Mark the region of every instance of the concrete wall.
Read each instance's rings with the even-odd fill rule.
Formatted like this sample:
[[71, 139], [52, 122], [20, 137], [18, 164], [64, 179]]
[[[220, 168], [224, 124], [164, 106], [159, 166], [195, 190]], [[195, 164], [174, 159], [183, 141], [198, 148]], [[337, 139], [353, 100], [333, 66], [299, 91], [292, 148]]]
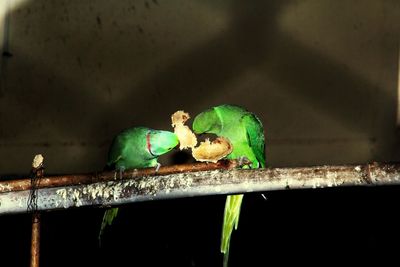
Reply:
[[[244, 106], [259, 115], [265, 125], [267, 142], [267, 160], [270, 166], [358, 163], [370, 161], [397, 160], [396, 108], [400, 17], [400, 1], [357, 1], [244, 1], [127, 1], [88, 0], [52, 1], [45, 0], [25, 1], [2, 0], [0, 4], [0, 30], [2, 47], [0, 101], [0, 174], [28, 172], [34, 154], [43, 152], [48, 173], [86, 172], [102, 169], [112, 137], [122, 129], [134, 125], [145, 125], [156, 128], [170, 129], [170, 114], [179, 109], [184, 109], [193, 115], [211, 106], [222, 103], [232, 103]], [[172, 160], [162, 159], [166, 164]]]

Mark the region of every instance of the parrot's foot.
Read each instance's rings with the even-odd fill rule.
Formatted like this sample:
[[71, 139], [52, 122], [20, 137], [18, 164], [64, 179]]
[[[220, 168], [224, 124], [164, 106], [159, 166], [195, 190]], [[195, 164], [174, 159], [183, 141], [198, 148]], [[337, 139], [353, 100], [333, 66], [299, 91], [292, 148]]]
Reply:
[[125, 171], [125, 167], [120, 167], [119, 170], [119, 178], [122, 179], [123, 172]]
[[161, 164], [157, 162], [157, 165], [155, 167], [155, 172], [158, 172], [161, 166]]
[[244, 156], [240, 156], [239, 158], [238, 156], [238, 161], [239, 167], [242, 167], [247, 165], [251, 165], [251, 162], [248, 158]]

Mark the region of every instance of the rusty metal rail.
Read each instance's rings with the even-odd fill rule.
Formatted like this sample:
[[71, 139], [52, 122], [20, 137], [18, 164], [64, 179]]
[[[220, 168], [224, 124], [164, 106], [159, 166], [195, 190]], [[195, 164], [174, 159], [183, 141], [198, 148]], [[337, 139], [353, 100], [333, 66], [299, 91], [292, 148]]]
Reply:
[[[70, 175], [47, 177], [43, 178], [38, 187], [38, 210], [64, 209], [73, 207], [90, 206], [110, 206], [142, 201], [210, 195], [293, 189], [322, 188], [326, 187], [355, 186], [400, 185], [400, 164], [387, 164], [377, 163], [361, 165], [343, 166], [325, 166], [286, 168], [273, 168], [249, 170], [237, 169], [238, 162], [234, 161], [221, 161], [214, 164], [201, 163], [161, 167], [157, 173], [152, 169], [143, 169], [124, 172], [122, 176], [113, 172], [96, 173], [83, 175]], [[30, 188], [30, 179], [17, 180], [0, 182], [0, 214], [26, 212]]]

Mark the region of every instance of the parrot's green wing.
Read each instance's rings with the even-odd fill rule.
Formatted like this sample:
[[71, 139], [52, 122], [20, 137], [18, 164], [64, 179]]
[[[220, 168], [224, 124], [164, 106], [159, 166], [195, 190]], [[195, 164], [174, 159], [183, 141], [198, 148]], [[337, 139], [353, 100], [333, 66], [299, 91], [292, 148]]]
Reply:
[[[145, 127], [134, 127], [124, 130], [115, 137], [109, 149], [107, 167], [115, 170], [120, 171], [120, 175], [125, 170], [136, 168], [144, 168], [156, 166], [158, 157], [172, 150], [179, 142], [177, 136], [173, 133], [168, 131], [156, 130]], [[99, 233], [99, 244], [101, 244], [101, 237], [106, 226], [111, 225], [118, 213], [118, 208], [111, 208], [105, 211]]]
[[[211, 108], [202, 112], [195, 117], [193, 124], [193, 128], [194, 132], [199, 134], [206, 133], [210, 133], [225, 137], [229, 139], [233, 146], [233, 151], [225, 158], [232, 159], [239, 159], [244, 156], [253, 163], [242, 168], [256, 168], [265, 167], [265, 156], [264, 151], [265, 147], [264, 132], [261, 121], [254, 114], [239, 106], [225, 104]], [[228, 262], [230, 241], [233, 229], [237, 229], [239, 220], [241, 204], [243, 199], [243, 194], [231, 195], [227, 196], [224, 213], [221, 242], [221, 252], [224, 253], [224, 260], [223, 265], [227, 266]]]
[[257, 116], [251, 113], [247, 113], [242, 119], [244, 124], [247, 132], [247, 139], [250, 146], [252, 150], [255, 155], [257, 160], [260, 164], [260, 167], [265, 168], [266, 164], [265, 151], [265, 140], [263, 127], [261, 122]]
[[[108, 160], [107, 165], [116, 169], [120, 169], [119, 165], [122, 163], [123, 164], [125, 159], [131, 155], [129, 148], [132, 142], [135, 142], [135, 138], [146, 138], [142, 136], [146, 130], [145, 128], [141, 128], [137, 127], [137, 128], [128, 129], [123, 131], [118, 135], [114, 139], [112, 144], [110, 147], [108, 154]], [[130, 166], [123, 166], [127, 168]]]
[[[265, 142], [264, 133], [261, 121], [258, 118], [258, 117], [251, 113], [246, 113], [241, 120], [242, 125], [244, 125], [246, 132], [247, 142], [250, 147], [255, 155], [258, 164], [257, 165], [254, 159], [252, 166], [254, 169], [255, 166], [264, 168], [266, 164], [265, 155]], [[221, 250], [224, 254], [224, 266], [228, 266], [229, 252], [229, 247], [230, 239], [233, 228], [237, 231], [240, 215], [240, 211], [243, 198], [243, 194], [239, 195], [231, 195], [227, 196], [225, 207], [224, 215], [223, 228], [223, 232], [221, 244]], [[246, 156], [245, 154], [242, 156]], [[243, 167], [246, 168], [247, 166]]]
[[[246, 135], [245, 143], [243, 139], [236, 139], [235, 137], [234, 152], [228, 158], [243, 156], [247, 157], [253, 163], [249, 166], [245, 166], [242, 168], [264, 168], [266, 164], [265, 153], [265, 142], [263, 125], [257, 116], [250, 112], [244, 112], [239, 121], [240, 126], [236, 129], [244, 128]], [[224, 255], [223, 266], [227, 267], [228, 263], [230, 246], [230, 240], [233, 229], [237, 230], [240, 216], [241, 207], [243, 199], [243, 193], [238, 195], [231, 195], [227, 196], [224, 213], [224, 216], [221, 245], [221, 251]], [[229, 138], [230, 135], [235, 136], [233, 132], [229, 132], [224, 134]]]

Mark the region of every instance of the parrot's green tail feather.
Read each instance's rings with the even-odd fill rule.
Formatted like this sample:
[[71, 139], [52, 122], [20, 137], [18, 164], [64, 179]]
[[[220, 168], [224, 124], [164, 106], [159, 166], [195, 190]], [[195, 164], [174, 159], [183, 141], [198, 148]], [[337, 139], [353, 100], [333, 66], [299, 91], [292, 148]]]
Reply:
[[105, 228], [107, 225], [111, 225], [118, 213], [118, 208], [110, 208], [105, 211], [102, 222], [99, 234], [98, 237], [100, 247], [101, 245], [101, 238]]
[[228, 247], [226, 251], [224, 252], [223, 259], [223, 267], [228, 267], [229, 253], [229, 244]]
[[221, 251], [224, 255], [224, 259], [223, 264], [224, 267], [228, 266], [229, 250], [230, 240], [233, 229], [237, 230], [239, 219], [241, 206], [243, 198], [243, 195], [231, 195], [227, 197], [225, 207], [223, 226], [222, 233], [221, 247]]

